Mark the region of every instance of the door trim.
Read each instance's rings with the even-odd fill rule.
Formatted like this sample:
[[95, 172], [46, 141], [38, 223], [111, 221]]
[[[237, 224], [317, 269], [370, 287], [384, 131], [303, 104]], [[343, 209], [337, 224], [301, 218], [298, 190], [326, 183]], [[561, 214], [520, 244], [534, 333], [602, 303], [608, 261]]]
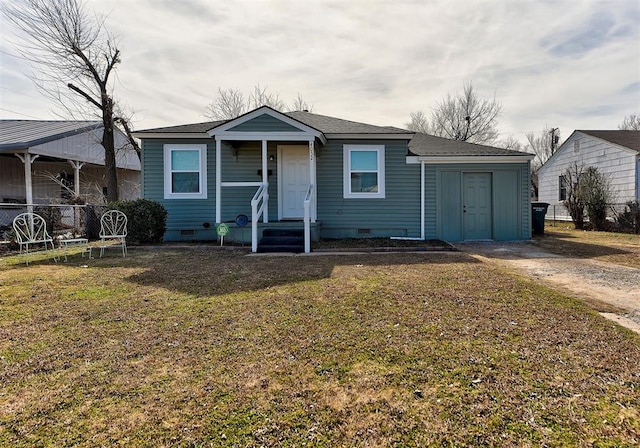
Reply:
[[[494, 223], [493, 208], [494, 204], [493, 189], [493, 172], [489, 171], [461, 171], [461, 201], [463, 209], [461, 214], [462, 222], [462, 226], [461, 228], [463, 241], [493, 240], [494, 236]], [[488, 210], [489, 221], [488, 230], [489, 234], [487, 238], [467, 238], [467, 232], [468, 234], [465, 217], [465, 209], [467, 200], [465, 196], [466, 188], [465, 180], [467, 175], [479, 175], [484, 174], [488, 176], [489, 184], [488, 201], [489, 199], [489, 212]]]
[[309, 152], [309, 147], [306, 145], [277, 145], [277, 173], [278, 209], [278, 220], [281, 221], [283, 220], [302, 221], [304, 217], [303, 215], [299, 217], [291, 218], [284, 218], [283, 215], [284, 195], [283, 193], [284, 185], [282, 181], [282, 174], [284, 173], [283, 150], [291, 149], [295, 148], [301, 151], [304, 151], [307, 156], [307, 171], [309, 171], [310, 165], [310, 161], [308, 156]]

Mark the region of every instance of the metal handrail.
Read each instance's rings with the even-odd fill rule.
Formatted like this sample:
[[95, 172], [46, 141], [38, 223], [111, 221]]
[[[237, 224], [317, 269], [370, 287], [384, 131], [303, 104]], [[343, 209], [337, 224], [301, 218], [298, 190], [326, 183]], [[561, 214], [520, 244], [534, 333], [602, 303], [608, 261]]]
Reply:
[[304, 237], [305, 253], [310, 253], [310, 206], [312, 201], [315, 188], [314, 184], [309, 184], [309, 186], [305, 196], [304, 203]]
[[263, 183], [257, 190], [251, 201], [252, 213], [252, 252], [257, 252], [258, 236], [258, 222], [261, 216], [263, 217], [263, 222], [268, 224], [268, 213], [264, 213], [268, 208], [268, 201], [269, 197], [268, 190], [268, 183]]

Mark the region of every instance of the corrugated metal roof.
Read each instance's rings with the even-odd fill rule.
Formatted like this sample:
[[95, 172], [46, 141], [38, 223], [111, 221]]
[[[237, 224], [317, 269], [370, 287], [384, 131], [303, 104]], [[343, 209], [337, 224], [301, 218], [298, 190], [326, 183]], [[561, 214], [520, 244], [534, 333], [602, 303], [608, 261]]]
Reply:
[[622, 146], [640, 153], [640, 131], [628, 130], [580, 130], [576, 131]]
[[30, 120], [0, 120], [0, 151], [10, 151], [20, 149], [24, 149], [94, 129], [98, 128], [102, 126], [102, 122], [96, 121], [52, 121]]

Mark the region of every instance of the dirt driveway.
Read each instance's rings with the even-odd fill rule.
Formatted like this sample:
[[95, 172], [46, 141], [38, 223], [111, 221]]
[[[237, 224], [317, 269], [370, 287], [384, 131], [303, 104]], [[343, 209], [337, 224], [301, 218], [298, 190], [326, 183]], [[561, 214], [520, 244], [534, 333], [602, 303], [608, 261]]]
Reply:
[[529, 242], [509, 243], [489, 243], [463, 243], [455, 245], [458, 249], [471, 255], [484, 262], [496, 263], [515, 269], [528, 276], [542, 282], [555, 289], [559, 289], [583, 300], [589, 304], [604, 316], [640, 333], [640, 269], [623, 266], [617, 264], [586, 258], [577, 258], [553, 254]]

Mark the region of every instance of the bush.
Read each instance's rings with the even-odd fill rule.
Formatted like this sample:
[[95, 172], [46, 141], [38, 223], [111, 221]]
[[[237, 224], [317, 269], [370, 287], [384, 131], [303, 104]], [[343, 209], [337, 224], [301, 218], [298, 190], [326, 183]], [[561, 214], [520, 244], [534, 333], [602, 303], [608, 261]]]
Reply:
[[620, 231], [627, 232], [638, 234], [640, 233], [640, 202], [636, 200], [626, 202], [624, 210], [616, 215], [616, 222]]
[[161, 204], [155, 201], [144, 199], [139, 199], [132, 201], [120, 201], [108, 204], [107, 209], [116, 209], [124, 212], [128, 219], [127, 233], [127, 242], [131, 244], [142, 244], [157, 243], [161, 242], [166, 231], [166, 225], [167, 211]]
[[594, 229], [599, 231], [606, 230], [608, 226], [607, 219], [608, 204], [613, 202], [614, 196], [613, 190], [609, 176], [601, 172], [595, 167], [589, 167], [584, 170], [579, 180], [581, 198], [586, 209], [588, 218], [591, 225]]
[[62, 216], [60, 209], [57, 207], [53, 207], [45, 205], [40, 206], [36, 206], [33, 212], [39, 215], [45, 220], [47, 231], [52, 237], [55, 230], [61, 228]]

